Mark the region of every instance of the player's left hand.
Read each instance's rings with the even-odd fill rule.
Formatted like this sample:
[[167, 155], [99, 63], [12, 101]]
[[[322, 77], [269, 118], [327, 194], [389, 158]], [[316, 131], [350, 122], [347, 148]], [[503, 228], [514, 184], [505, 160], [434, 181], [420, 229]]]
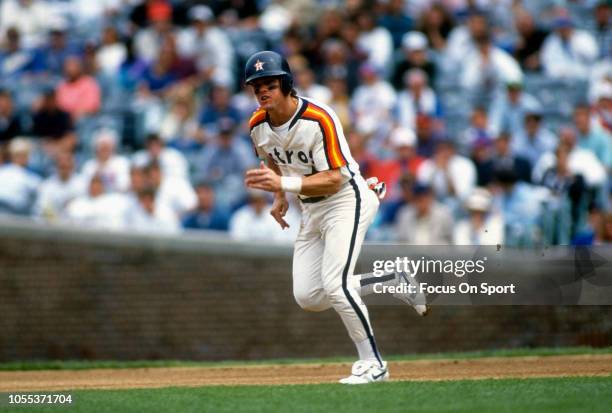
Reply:
[[273, 170], [269, 168], [262, 161], [259, 168], [248, 170], [245, 175], [245, 185], [250, 188], [258, 189], [270, 192], [277, 192], [281, 191], [281, 181], [280, 176], [276, 174]]

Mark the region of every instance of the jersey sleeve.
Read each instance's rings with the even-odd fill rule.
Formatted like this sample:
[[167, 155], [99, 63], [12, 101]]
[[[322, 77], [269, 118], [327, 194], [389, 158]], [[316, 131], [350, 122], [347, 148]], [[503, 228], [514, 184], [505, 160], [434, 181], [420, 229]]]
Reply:
[[339, 135], [342, 131], [341, 127], [333, 117], [325, 110], [310, 103], [303, 115], [303, 118], [317, 122], [318, 128], [313, 146], [313, 156], [316, 170], [320, 171], [340, 168], [348, 164], [341, 149]]
[[263, 123], [266, 119], [266, 114], [264, 110], [258, 110], [254, 112], [249, 121], [249, 125], [250, 135], [255, 156], [259, 159], [264, 159], [268, 156], [262, 149], [258, 147], [257, 142], [256, 127]]

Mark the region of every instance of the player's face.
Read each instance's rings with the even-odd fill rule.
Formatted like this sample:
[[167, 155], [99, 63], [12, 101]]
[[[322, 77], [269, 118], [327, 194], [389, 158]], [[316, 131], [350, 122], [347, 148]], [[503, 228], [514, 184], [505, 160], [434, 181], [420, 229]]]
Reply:
[[280, 78], [266, 77], [264, 78], [257, 79], [250, 83], [254, 93], [261, 108], [267, 110], [274, 109], [285, 97], [281, 90]]

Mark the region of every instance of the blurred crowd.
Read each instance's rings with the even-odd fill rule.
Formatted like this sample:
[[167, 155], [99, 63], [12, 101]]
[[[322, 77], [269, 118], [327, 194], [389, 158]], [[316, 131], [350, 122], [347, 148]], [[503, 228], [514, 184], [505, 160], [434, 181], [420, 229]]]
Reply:
[[387, 183], [388, 194], [368, 235], [369, 240], [400, 241], [423, 245], [586, 245], [612, 242], [611, 184], [612, 158], [612, 36], [609, 0], [250, 0], [3, 0], [0, 4], [0, 214], [28, 215], [34, 220], [102, 229], [175, 234], [187, 230], [221, 230], [236, 238], [291, 243], [299, 227], [299, 202], [292, 198], [287, 230], [282, 231], [269, 214], [271, 199], [265, 194], [244, 189], [243, 173], [258, 163], [248, 137], [248, 120], [257, 103], [242, 83], [243, 62], [255, 51], [270, 49], [284, 54], [291, 66], [299, 94], [328, 104], [338, 113], [354, 156], [365, 177], [375, 176]]

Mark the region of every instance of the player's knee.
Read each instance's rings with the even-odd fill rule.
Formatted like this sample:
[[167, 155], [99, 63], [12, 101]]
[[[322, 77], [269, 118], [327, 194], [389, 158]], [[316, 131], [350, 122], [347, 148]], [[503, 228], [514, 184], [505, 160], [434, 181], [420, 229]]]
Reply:
[[310, 294], [303, 292], [294, 292], [294, 297], [297, 304], [304, 310], [314, 312], [318, 312], [326, 310], [329, 306], [328, 304], [323, 302]]

